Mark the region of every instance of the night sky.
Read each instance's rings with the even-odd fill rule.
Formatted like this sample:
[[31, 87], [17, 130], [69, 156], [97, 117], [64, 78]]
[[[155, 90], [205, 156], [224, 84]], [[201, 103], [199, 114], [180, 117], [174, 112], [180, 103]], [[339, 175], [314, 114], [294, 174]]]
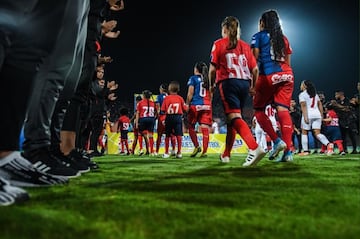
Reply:
[[120, 101], [129, 101], [135, 93], [140, 93], [146, 88], [157, 94], [160, 83], [176, 80], [181, 83], [181, 95], [185, 96], [187, 90], [186, 85], [188, 79], [193, 73], [193, 67], [196, 61], [208, 62], [213, 41], [221, 37], [221, 21], [227, 16], [231, 15], [235, 16], [240, 20], [241, 28], [241, 38], [249, 43], [252, 35], [257, 32], [258, 21], [263, 11], [272, 8], [277, 10], [281, 18], [284, 33], [288, 38], [293, 49], [292, 64], [295, 76], [295, 84], [294, 97], [298, 97], [301, 80], [310, 80], [314, 82], [318, 91], [324, 91], [327, 99], [333, 98], [335, 90], [342, 89], [349, 98], [357, 92], [356, 86], [359, 79], [359, 0], [343, 0], [323, 1], [316, 0], [290, 1], [247, 1], [237, 0], [209, 1], [200, 0], [184, 1], [164, 1], [125, 0], [125, 9], [120, 12], [111, 14], [110, 18], [118, 20], [117, 28], [121, 33], [118, 39], [105, 39], [103, 43], [103, 55], [109, 55], [115, 60], [105, 67], [105, 77], [109, 80], [116, 80], [119, 84], [118, 96]]

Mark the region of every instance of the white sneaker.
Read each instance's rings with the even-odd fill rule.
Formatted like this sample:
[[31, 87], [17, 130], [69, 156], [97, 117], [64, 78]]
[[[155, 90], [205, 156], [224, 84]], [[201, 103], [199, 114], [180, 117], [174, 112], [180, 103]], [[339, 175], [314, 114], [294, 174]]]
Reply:
[[334, 144], [333, 143], [329, 143], [327, 146], [327, 148], [326, 155], [329, 156], [333, 155], [334, 153]]
[[175, 150], [172, 150], [170, 156], [176, 156]]
[[164, 153], [162, 156], [162, 158], [169, 158], [171, 156], [168, 154]]
[[176, 158], [182, 158], [182, 154], [181, 153], [177, 153], [179, 154], [176, 154]]
[[256, 165], [266, 154], [266, 152], [259, 146], [254, 150], [249, 150], [249, 151], [244, 163], [243, 162], [243, 166], [249, 166]]
[[223, 156], [221, 153], [220, 156], [220, 161], [223, 163], [229, 163], [230, 161], [230, 157], [226, 156]]

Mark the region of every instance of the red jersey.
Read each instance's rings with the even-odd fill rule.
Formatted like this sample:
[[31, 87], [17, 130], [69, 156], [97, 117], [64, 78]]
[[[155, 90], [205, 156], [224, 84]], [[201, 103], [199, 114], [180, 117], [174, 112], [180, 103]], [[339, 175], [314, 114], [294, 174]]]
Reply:
[[138, 102], [136, 109], [137, 112], [139, 112], [139, 118], [151, 117], [155, 117], [156, 109], [155, 102], [151, 100], [146, 99], [142, 99], [142, 100]]
[[338, 116], [334, 110], [328, 110], [327, 115], [326, 113], [326, 118], [330, 118], [331, 116], [332, 120], [328, 122], [326, 122], [326, 126], [339, 126], [339, 120]]
[[118, 129], [121, 131], [127, 131], [129, 130], [130, 122], [130, 118], [128, 116], [124, 115], [122, 116], [120, 116], [118, 120]]
[[232, 78], [248, 80], [252, 79], [251, 72], [254, 67], [257, 67], [257, 62], [255, 57], [252, 52], [249, 44], [239, 39], [236, 48], [228, 50], [227, 48], [229, 40], [228, 38], [223, 38], [215, 41], [212, 48], [211, 55], [211, 63], [216, 66], [216, 84], [220, 81]]
[[188, 107], [185, 103], [184, 99], [179, 95], [170, 94], [166, 97], [165, 98], [161, 107], [161, 111], [164, 111], [166, 114], [167, 115], [173, 114], [182, 115], [184, 111], [187, 111]]

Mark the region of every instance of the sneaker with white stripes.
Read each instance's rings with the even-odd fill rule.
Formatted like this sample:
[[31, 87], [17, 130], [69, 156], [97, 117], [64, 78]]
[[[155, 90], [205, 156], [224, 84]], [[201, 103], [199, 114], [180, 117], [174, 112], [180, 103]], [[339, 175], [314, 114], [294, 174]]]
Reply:
[[244, 163], [243, 162], [243, 166], [252, 166], [257, 164], [266, 154], [266, 153], [260, 145], [254, 150], [249, 150], [249, 151]]
[[10, 185], [10, 183], [1, 177], [0, 178], [0, 205], [4, 206], [11, 205], [11, 204], [26, 201], [30, 198], [28, 193], [24, 190], [21, 188]]
[[41, 171], [37, 168], [32, 165], [28, 160], [23, 157], [19, 151], [14, 151], [4, 158], [0, 159], [0, 176], [9, 181], [11, 185], [22, 187], [38, 187], [43, 186], [62, 185], [68, 183], [67, 177], [57, 176], [45, 173]]

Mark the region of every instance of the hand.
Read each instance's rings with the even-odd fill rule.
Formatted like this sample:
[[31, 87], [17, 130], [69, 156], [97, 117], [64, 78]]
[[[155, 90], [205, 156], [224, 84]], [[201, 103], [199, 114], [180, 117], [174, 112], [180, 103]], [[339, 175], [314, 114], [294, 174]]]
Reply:
[[108, 32], [112, 31], [116, 26], [117, 25], [117, 21], [115, 20], [111, 20], [109, 21], [103, 21], [102, 26], [101, 24], [102, 28], [102, 33], [105, 34]]
[[104, 36], [108, 38], [118, 38], [119, 34], [120, 36], [120, 31], [117, 31], [115, 32], [110, 31], [104, 34]]
[[255, 87], [251, 87], [249, 90], [249, 94], [252, 96], [255, 96], [256, 92]]
[[108, 99], [112, 101], [114, 101], [118, 98], [115, 96], [115, 93], [111, 93], [108, 95]]

